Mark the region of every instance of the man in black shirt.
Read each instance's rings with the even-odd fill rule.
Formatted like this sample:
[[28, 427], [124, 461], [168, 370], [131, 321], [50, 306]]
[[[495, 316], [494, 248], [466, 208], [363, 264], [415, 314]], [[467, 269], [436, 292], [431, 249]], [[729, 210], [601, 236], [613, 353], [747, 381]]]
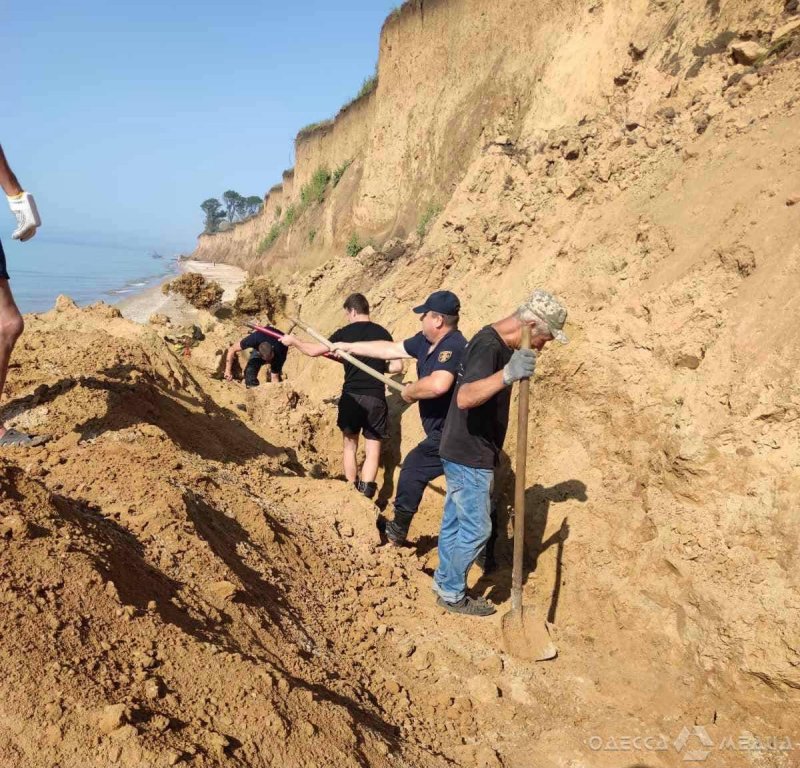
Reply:
[[[384, 384], [345, 360], [345, 379], [339, 405], [337, 424], [343, 434], [343, 462], [346, 479], [368, 498], [372, 498], [377, 491], [376, 478], [380, 459], [381, 441], [387, 437], [388, 409]], [[386, 329], [370, 320], [368, 300], [361, 293], [353, 293], [343, 302], [348, 324], [335, 332], [330, 338], [330, 342], [391, 341], [392, 337]], [[308, 356], [315, 357], [325, 354], [330, 349], [321, 343], [302, 340], [290, 335], [284, 335], [280, 341], [288, 347], [294, 347]], [[357, 456], [359, 436], [363, 430], [365, 441], [365, 460], [358, 480]], [[379, 373], [385, 374], [388, 368], [384, 360], [364, 359], [362, 361]], [[400, 365], [389, 366], [389, 372], [397, 372], [402, 369]]]
[[259, 385], [258, 374], [261, 368], [268, 364], [270, 368], [270, 381], [275, 384], [281, 381], [283, 368], [287, 355], [287, 348], [275, 337], [283, 336], [283, 332], [271, 326], [266, 327], [277, 336], [273, 337], [261, 331], [255, 331], [240, 341], [233, 344], [228, 350], [226, 359], [225, 378], [228, 382], [232, 380], [232, 368], [233, 360], [237, 352], [248, 349], [252, 350], [250, 357], [244, 371], [244, 377], [246, 388], [254, 387]]
[[336, 348], [351, 353], [385, 360], [416, 359], [418, 380], [407, 385], [402, 395], [407, 403], [419, 402], [419, 411], [426, 437], [405, 457], [398, 481], [398, 488], [394, 503], [394, 519], [386, 524], [386, 535], [390, 543], [399, 546], [405, 543], [412, 519], [421, 502], [426, 485], [443, 474], [439, 448], [442, 431], [452, 396], [455, 378], [467, 340], [458, 329], [460, 306], [459, 298], [450, 291], [436, 291], [421, 305], [412, 310], [421, 316], [422, 331], [402, 342], [379, 341], [336, 344]]
[[[494, 471], [507, 431], [512, 382], [532, 377], [535, 370], [536, 354], [553, 338], [565, 344], [567, 340], [563, 330], [568, 311], [547, 291], [535, 290], [514, 314], [480, 330], [470, 341], [466, 349], [442, 437], [440, 452], [447, 484], [447, 493], [438, 544], [439, 565], [434, 575], [433, 589], [438, 595], [438, 604], [450, 611], [486, 617], [496, 611], [483, 597], [475, 598], [466, 595], [466, 579], [469, 569], [488, 540], [491, 531], [490, 500]], [[531, 350], [520, 349], [524, 325], [531, 327]]]

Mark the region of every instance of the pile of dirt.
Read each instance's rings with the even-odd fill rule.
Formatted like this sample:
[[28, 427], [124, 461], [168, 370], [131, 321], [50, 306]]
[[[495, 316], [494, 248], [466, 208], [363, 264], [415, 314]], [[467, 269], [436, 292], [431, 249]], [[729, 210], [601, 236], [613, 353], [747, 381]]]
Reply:
[[175, 293], [182, 296], [194, 307], [198, 309], [208, 309], [218, 304], [221, 300], [224, 292], [222, 287], [215, 281], [209, 281], [202, 274], [191, 272], [186, 272], [173, 280], [166, 283], [162, 286], [162, 290], [165, 295]]
[[272, 320], [285, 311], [286, 305], [286, 296], [280, 287], [269, 277], [263, 275], [249, 278], [244, 282], [237, 292], [233, 307], [236, 312], [243, 315], [265, 317]]
[[[321, 409], [287, 383], [250, 390], [210, 379], [190, 358], [175, 353], [150, 327], [131, 324], [104, 304], [85, 311], [63, 301], [60, 310], [30, 319], [10, 373], [9, 424], [53, 435], [50, 444], [33, 449], [9, 449], [0, 460], [0, 654], [6, 671], [0, 684], [0, 764], [24, 766], [144, 765], [353, 766], [501, 766], [500, 745], [520, 743], [538, 723], [536, 698], [550, 683], [498, 652], [497, 626], [488, 625], [473, 636], [464, 636], [458, 617], [441, 617], [428, 596], [430, 553], [378, 548], [373, 507], [337, 476], [335, 450], [323, 433], [332, 425], [330, 408]], [[549, 711], [564, 711], [554, 696]], [[53, 350], [43, 366], [41, 349]]]

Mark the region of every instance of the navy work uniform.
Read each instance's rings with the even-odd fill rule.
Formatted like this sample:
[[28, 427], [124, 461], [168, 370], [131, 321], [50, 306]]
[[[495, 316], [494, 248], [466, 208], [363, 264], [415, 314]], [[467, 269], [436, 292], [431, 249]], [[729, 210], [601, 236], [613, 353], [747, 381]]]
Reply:
[[[454, 386], [444, 394], [435, 398], [418, 400], [420, 416], [426, 437], [405, 457], [398, 481], [398, 488], [394, 503], [394, 520], [387, 523], [386, 534], [391, 541], [399, 543], [406, 539], [412, 519], [420, 504], [427, 484], [444, 474], [439, 452], [439, 446], [443, 428], [452, 397]], [[421, 332], [403, 342], [404, 350], [417, 361], [417, 371], [419, 380], [441, 369], [456, 376], [467, 341], [459, 330], [454, 329], [441, 339], [434, 349], [430, 350], [431, 344]]]
[[[262, 367], [267, 364], [258, 352], [259, 345], [265, 342], [269, 343], [273, 349], [273, 358], [269, 368], [272, 374], [281, 375], [287, 356], [288, 349], [277, 339], [260, 331], [255, 331], [240, 341], [240, 346], [242, 350], [248, 349], [252, 350], [247, 364], [244, 371], [244, 379], [247, 387], [259, 386], [258, 375]], [[272, 326], [267, 326], [267, 329], [281, 336], [286, 334]]]

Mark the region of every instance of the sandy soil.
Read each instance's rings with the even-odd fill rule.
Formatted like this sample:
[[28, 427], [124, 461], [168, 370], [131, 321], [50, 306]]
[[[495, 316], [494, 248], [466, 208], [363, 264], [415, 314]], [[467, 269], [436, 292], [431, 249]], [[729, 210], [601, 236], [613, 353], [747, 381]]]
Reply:
[[[459, 180], [427, 234], [402, 236], [345, 258], [344, 244], [357, 226], [377, 230], [396, 193], [413, 203], [430, 198], [383, 162], [361, 190], [362, 157], [264, 253], [254, 219], [202, 243], [203, 259], [215, 253], [278, 277], [302, 316], [326, 333], [341, 324], [341, 298], [354, 289], [368, 294], [375, 319], [403, 339], [420, 328], [410, 308], [438, 287], [459, 293], [465, 335], [506, 313], [533, 287], [547, 286], [568, 303], [570, 344], [541, 353], [533, 386], [525, 515], [525, 604], [549, 621], [560, 656], [545, 664], [526, 663], [502, 649], [499, 622], [509, 603], [513, 456], [504, 456], [497, 474], [499, 570], [470, 573], [470, 588], [496, 602], [498, 615], [473, 622], [437, 609], [430, 588], [442, 508], [442, 481], [428, 488], [405, 549], [377, 545], [374, 507], [340, 479], [340, 439], [331, 398], [341, 387], [341, 367], [289, 351], [285, 382], [248, 389], [215, 378], [225, 346], [243, 332], [237, 321], [206, 315], [198, 344], [170, 343], [168, 326], [132, 324], [107, 304], [80, 310], [64, 299], [52, 313], [30, 317], [14, 354], [3, 415], [13, 427], [54, 436], [44, 447], [3, 451], [0, 467], [0, 767], [160, 768], [168, 765], [312, 768], [675, 768], [712, 740], [708, 768], [795, 768], [799, 751], [768, 746], [788, 736], [798, 743], [800, 595], [796, 564], [800, 529], [800, 389], [800, 154], [798, 150], [800, 25], [783, 34], [783, 2], [565, 2], [547, 23], [520, 11], [520, 40], [547, 35], [543, 71], [507, 47], [507, 34], [495, 34], [475, 61], [493, 52], [517, 72], [543, 81], [510, 108], [483, 102], [504, 87], [503, 73], [472, 81], [458, 67], [429, 67], [410, 50], [414, 45], [447, 59], [469, 48], [429, 42], [439, 29], [469, 34], [491, 28], [491, 13], [521, 8], [522, 2], [413, 1], [403, 5], [404, 38], [382, 38], [413, 70], [413, 101], [385, 76], [375, 96], [424, 131], [423, 103], [449, 148], [473, 147], [472, 159], [436, 153], [437, 143], [416, 140], [405, 178], [436, 158]], [[401, 459], [421, 436], [418, 411], [393, 397], [379, 499], [390, 502]], [[736, 63], [728, 44], [731, 30], [764, 48], [788, 33], [788, 44], [759, 68]], [[486, 128], [480, 142], [458, 142], [460, 123], [445, 120], [448, 108]], [[377, 160], [404, 150], [391, 131], [373, 130]], [[588, 101], [574, 69], [603, 74], [603, 93]], [[465, 111], [458, 85], [487, 111]], [[549, 109], [558, 98], [574, 101], [568, 113]], [[513, 454], [516, 427], [513, 418], [506, 448]], [[419, 81], [437, 89], [435, 106]], [[382, 182], [388, 195], [369, 197]]]
[[[146, 323], [152, 314], [163, 314], [170, 318], [173, 324], [180, 325], [191, 322], [197, 313], [182, 297], [174, 295], [167, 296], [162, 293], [162, 283], [136, 295], [124, 298], [116, 305], [124, 317], [138, 323]], [[198, 272], [208, 279], [218, 282], [224, 290], [222, 301], [233, 301], [237, 290], [247, 277], [245, 271], [237, 267], [221, 263], [206, 262], [198, 260], [188, 260], [181, 263], [181, 272]]]

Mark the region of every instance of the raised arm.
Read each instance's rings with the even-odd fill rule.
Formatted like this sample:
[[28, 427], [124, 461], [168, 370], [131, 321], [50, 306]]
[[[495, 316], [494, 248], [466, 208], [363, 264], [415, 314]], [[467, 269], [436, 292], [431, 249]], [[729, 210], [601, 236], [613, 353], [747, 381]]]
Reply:
[[302, 340], [294, 336], [287, 334], [278, 340], [287, 347], [293, 348], [310, 357], [316, 357], [324, 355], [330, 348], [318, 342]]
[[536, 355], [535, 351], [528, 349], [515, 350], [509, 361], [504, 368], [486, 377], [467, 383], [462, 383], [457, 394], [457, 405], [461, 410], [474, 408], [481, 405], [505, 388], [522, 379], [529, 378], [534, 375], [536, 364]]
[[16, 196], [22, 193], [23, 189], [13, 172], [9, 166], [1, 146], [0, 147], [0, 185], [7, 196], [11, 197]]
[[402, 394], [404, 399], [408, 402], [412, 402], [439, 397], [447, 393], [453, 385], [455, 378], [454, 374], [448, 371], [441, 370], [437, 370], [419, 380], [408, 384]]
[[23, 242], [28, 240], [36, 234], [36, 230], [42, 223], [33, 196], [29, 193], [24, 191], [16, 176], [10, 168], [3, 151], [0, 146], [0, 186], [6, 194], [9, 206], [17, 221], [17, 225], [12, 234], [12, 238]]
[[403, 342], [379, 340], [375, 341], [347, 342], [338, 342], [333, 345], [334, 350], [341, 350], [353, 355], [384, 360], [410, 359], [412, 357], [405, 349]]
[[465, 384], [460, 385], [457, 394], [457, 405], [459, 409], [470, 409], [481, 405], [486, 402], [506, 387], [503, 376], [503, 369], [489, 376], [489, 377]]

